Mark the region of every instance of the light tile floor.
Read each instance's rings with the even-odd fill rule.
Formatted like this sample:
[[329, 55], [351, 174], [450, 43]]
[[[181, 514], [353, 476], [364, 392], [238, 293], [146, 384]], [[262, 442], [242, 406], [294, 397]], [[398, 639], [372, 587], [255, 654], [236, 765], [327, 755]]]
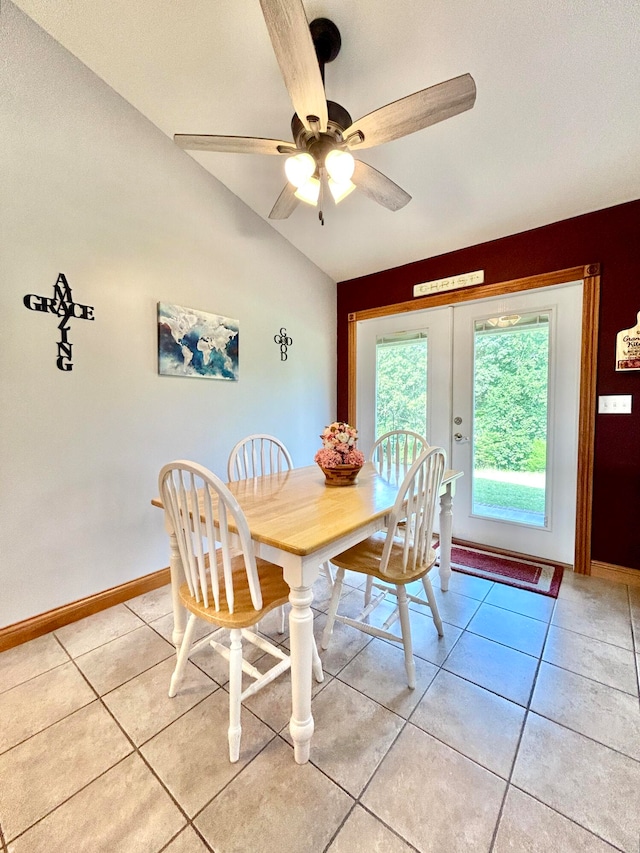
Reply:
[[[288, 674], [246, 702], [239, 764], [228, 763], [226, 670], [217, 655], [204, 649], [190, 665], [180, 695], [169, 701], [167, 691], [173, 660], [169, 588], [149, 593], [0, 655], [0, 847], [4, 853], [207, 853], [302, 853], [515, 852], [540, 853], [640, 852], [640, 718], [638, 680], [640, 661], [640, 590], [566, 574], [557, 601], [454, 572], [449, 593], [436, 591], [445, 623], [445, 638], [438, 640], [431, 618], [417, 609], [411, 614], [417, 664], [417, 689], [407, 690], [401, 648], [338, 624], [331, 648], [322, 654], [327, 678], [314, 688], [313, 708], [316, 726], [309, 765], [295, 765], [288, 730], [290, 683]], [[323, 581], [317, 581], [315, 635], [322, 631], [329, 597]], [[353, 575], [344, 608], [355, 611], [363, 598]], [[278, 635], [275, 620], [263, 628], [286, 647], [289, 635]]]

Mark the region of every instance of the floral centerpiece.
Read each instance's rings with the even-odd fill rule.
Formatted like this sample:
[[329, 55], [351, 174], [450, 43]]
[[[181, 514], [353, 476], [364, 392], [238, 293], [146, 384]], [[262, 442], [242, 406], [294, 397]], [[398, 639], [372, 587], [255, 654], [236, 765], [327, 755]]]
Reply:
[[315, 455], [314, 459], [324, 473], [328, 485], [348, 485], [354, 482], [365, 460], [363, 453], [356, 448], [358, 433], [357, 429], [345, 422], [334, 422], [326, 427], [320, 436], [323, 446]]

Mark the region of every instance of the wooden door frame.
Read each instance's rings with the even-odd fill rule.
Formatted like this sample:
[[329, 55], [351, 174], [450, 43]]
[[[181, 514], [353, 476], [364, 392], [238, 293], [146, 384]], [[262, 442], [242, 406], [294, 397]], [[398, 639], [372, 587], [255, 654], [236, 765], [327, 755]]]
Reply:
[[591, 575], [591, 535], [596, 399], [596, 379], [600, 293], [600, 264], [590, 264], [524, 278], [430, 295], [408, 301], [348, 314], [348, 417], [351, 424], [357, 423], [356, 400], [357, 356], [357, 325], [359, 321], [479, 300], [579, 281], [583, 281], [583, 294], [580, 371], [575, 548], [574, 571], [579, 574]]

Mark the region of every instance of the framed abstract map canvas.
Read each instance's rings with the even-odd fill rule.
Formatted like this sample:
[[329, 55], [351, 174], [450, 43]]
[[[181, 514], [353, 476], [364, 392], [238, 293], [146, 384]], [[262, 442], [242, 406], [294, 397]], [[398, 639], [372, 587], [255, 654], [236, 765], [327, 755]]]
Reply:
[[158, 303], [158, 371], [163, 375], [217, 379], [236, 381], [238, 377], [239, 326], [237, 320], [201, 311], [167, 303]]

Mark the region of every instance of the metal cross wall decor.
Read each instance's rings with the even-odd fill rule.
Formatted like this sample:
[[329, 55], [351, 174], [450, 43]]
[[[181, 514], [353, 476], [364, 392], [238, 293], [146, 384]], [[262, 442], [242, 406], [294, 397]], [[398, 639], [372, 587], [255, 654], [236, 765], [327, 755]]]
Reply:
[[73, 368], [72, 359], [72, 345], [68, 338], [68, 333], [70, 329], [68, 322], [72, 319], [94, 320], [93, 307], [74, 303], [71, 289], [64, 274], [60, 272], [53, 289], [53, 297], [47, 297], [30, 294], [24, 295], [23, 304], [30, 310], [46, 313], [51, 313], [61, 318], [58, 325], [61, 335], [61, 340], [57, 343], [58, 353], [56, 361], [58, 369], [70, 372]]
[[292, 338], [287, 336], [285, 327], [280, 329], [279, 334], [274, 336], [274, 342], [280, 346], [280, 353], [281, 361], [287, 360], [287, 348], [292, 346], [293, 342]]

